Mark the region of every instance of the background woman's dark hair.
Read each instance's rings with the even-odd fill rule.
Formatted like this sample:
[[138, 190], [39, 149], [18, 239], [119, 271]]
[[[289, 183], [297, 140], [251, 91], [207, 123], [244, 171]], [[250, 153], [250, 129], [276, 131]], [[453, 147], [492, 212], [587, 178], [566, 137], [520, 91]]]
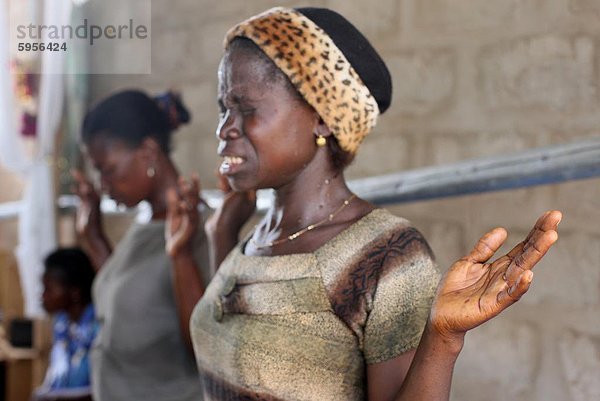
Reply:
[[126, 90], [112, 95], [103, 100], [87, 113], [82, 126], [82, 140], [88, 145], [95, 137], [102, 136], [121, 140], [133, 148], [138, 148], [146, 138], [153, 138], [165, 153], [169, 153], [171, 149], [171, 133], [180, 125], [190, 121], [190, 114], [183, 104], [179, 95], [172, 92], [162, 94], [153, 99], [143, 92], [138, 90]]
[[[228, 49], [236, 49], [249, 51], [254, 55], [262, 60], [270, 68], [267, 70], [268, 78], [273, 81], [283, 81], [291, 92], [294, 93], [297, 99], [305, 103], [305, 100], [288, 78], [264, 52], [250, 39], [243, 37], [236, 37], [228, 44]], [[343, 150], [334, 136], [330, 136], [327, 140], [328, 147], [332, 156], [333, 165], [336, 170], [340, 171], [347, 167], [354, 159], [354, 154]]]
[[79, 288], [81, 292], [82, 301], [85, 305], [92, 301], [91, 290], [95, 272], [87, 255], [79, 248], [73, 248], [60, 248], [49, 254], [44, 261], [45, 269], [45, 273], [58, 273], [52, 277], [56, 277], [66, 286]]

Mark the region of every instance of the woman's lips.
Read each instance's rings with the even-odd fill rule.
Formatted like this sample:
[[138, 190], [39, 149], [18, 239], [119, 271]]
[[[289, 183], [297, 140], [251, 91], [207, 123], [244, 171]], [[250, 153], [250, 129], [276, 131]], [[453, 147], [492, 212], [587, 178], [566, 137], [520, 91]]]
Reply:
[[221, 164], [219, 168], [220, 173], [224, 175], [229, 175], [233, 174], [238, 171], [240, 167], [245, 161], [242, 157], [236, 156], [224, 156]]

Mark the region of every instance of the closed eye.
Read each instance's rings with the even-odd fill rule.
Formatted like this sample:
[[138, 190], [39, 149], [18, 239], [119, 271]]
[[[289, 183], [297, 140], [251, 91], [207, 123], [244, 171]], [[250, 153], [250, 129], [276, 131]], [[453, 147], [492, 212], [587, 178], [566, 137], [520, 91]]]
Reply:
[[224, 97], [218, 99], [219, 115], [220, 120], [226, 113], [229, 109], [232, 112], [237, 112], [244, 116], [251, 116], [257, 110], [247, 97], [243, 96], [232, 95]]
[[253, 114], [256, 110], [256, 109], [248, 107], [246, 108], [240, 108], [240, 113], [245, 116], [249, 116]]

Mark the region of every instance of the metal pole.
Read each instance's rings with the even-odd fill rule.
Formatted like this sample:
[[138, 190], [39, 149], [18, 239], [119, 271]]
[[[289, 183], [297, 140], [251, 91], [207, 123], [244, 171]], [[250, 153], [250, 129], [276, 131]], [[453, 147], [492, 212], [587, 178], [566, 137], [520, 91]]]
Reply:
[[[520, 188], [546, 184], [550, 184], [600, 176], [600, 136], [564, 144], [528, 150], [507, 155], [470, 160], [458, 163], [425, 168], [349, 181], [349, 187], [361, 197], [379, 205], [391, 204], [437, 198]], [[15, 217], [19, 209], [19, 202], [0, 204], [0, 220]], [[202, 195], [212, 209], [218, 207], [222, 199], [221, 193], [216, 190], [205, 190]], [[261, 190], [258, 195], [258, 211], [265, 211], [272, 203], [272, 194], [270, 190]], [[78, 200], [74, 195], [64, 195], [59, 198], [59, 209], [69, 210], [75, 207]], [[106, 198], [102, 203], [102, 210], [107, 213], [121, 214], [127, 212]]]

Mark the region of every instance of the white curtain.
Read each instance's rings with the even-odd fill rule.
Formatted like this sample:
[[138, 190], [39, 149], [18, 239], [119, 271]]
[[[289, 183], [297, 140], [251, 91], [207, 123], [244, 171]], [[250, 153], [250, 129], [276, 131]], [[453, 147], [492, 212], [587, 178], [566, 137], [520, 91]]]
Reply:
[[13, 171], [21, 172], [25, 170], [26, 164], [23, 151], [14, 126], [12, 83], [12, 79], [9, 68], [9, 37], [8, 0], [0, 0], [0, 161], [6, 167]]
[[[41, 304], [42, 285], [40, 280], [43, 267], [43, 258], [57, 246], [55, 200], [52, 168], [50, 163], [54, 155], [55, 139], [62, 116], [64, 89], [64, 52], [42, 52], [42, 56], [37, 127], [37, 143], [35, 155], [29, 158], [22, 150], [12, 120], [13, 116], [11, 76], [8, 72], [8, 32], [6, 0], [0, 0], [2, 17], [0, 39], [0, 61], [2, 65], [0, 89], [2, 93], [0, 97], [0, 152], [2, 160], [9, 168], [22, 174], [25, 180], [25, 187], [19, 219], [19, 243], [16, 254], [18, 261], [26, 315], [30, 317], [40, 316], [44, 314]], [[69, 23], [72, 5], [71, 1], [59, 0], [45, 0], [43, 4], [43, 25], [65, 25]]]

